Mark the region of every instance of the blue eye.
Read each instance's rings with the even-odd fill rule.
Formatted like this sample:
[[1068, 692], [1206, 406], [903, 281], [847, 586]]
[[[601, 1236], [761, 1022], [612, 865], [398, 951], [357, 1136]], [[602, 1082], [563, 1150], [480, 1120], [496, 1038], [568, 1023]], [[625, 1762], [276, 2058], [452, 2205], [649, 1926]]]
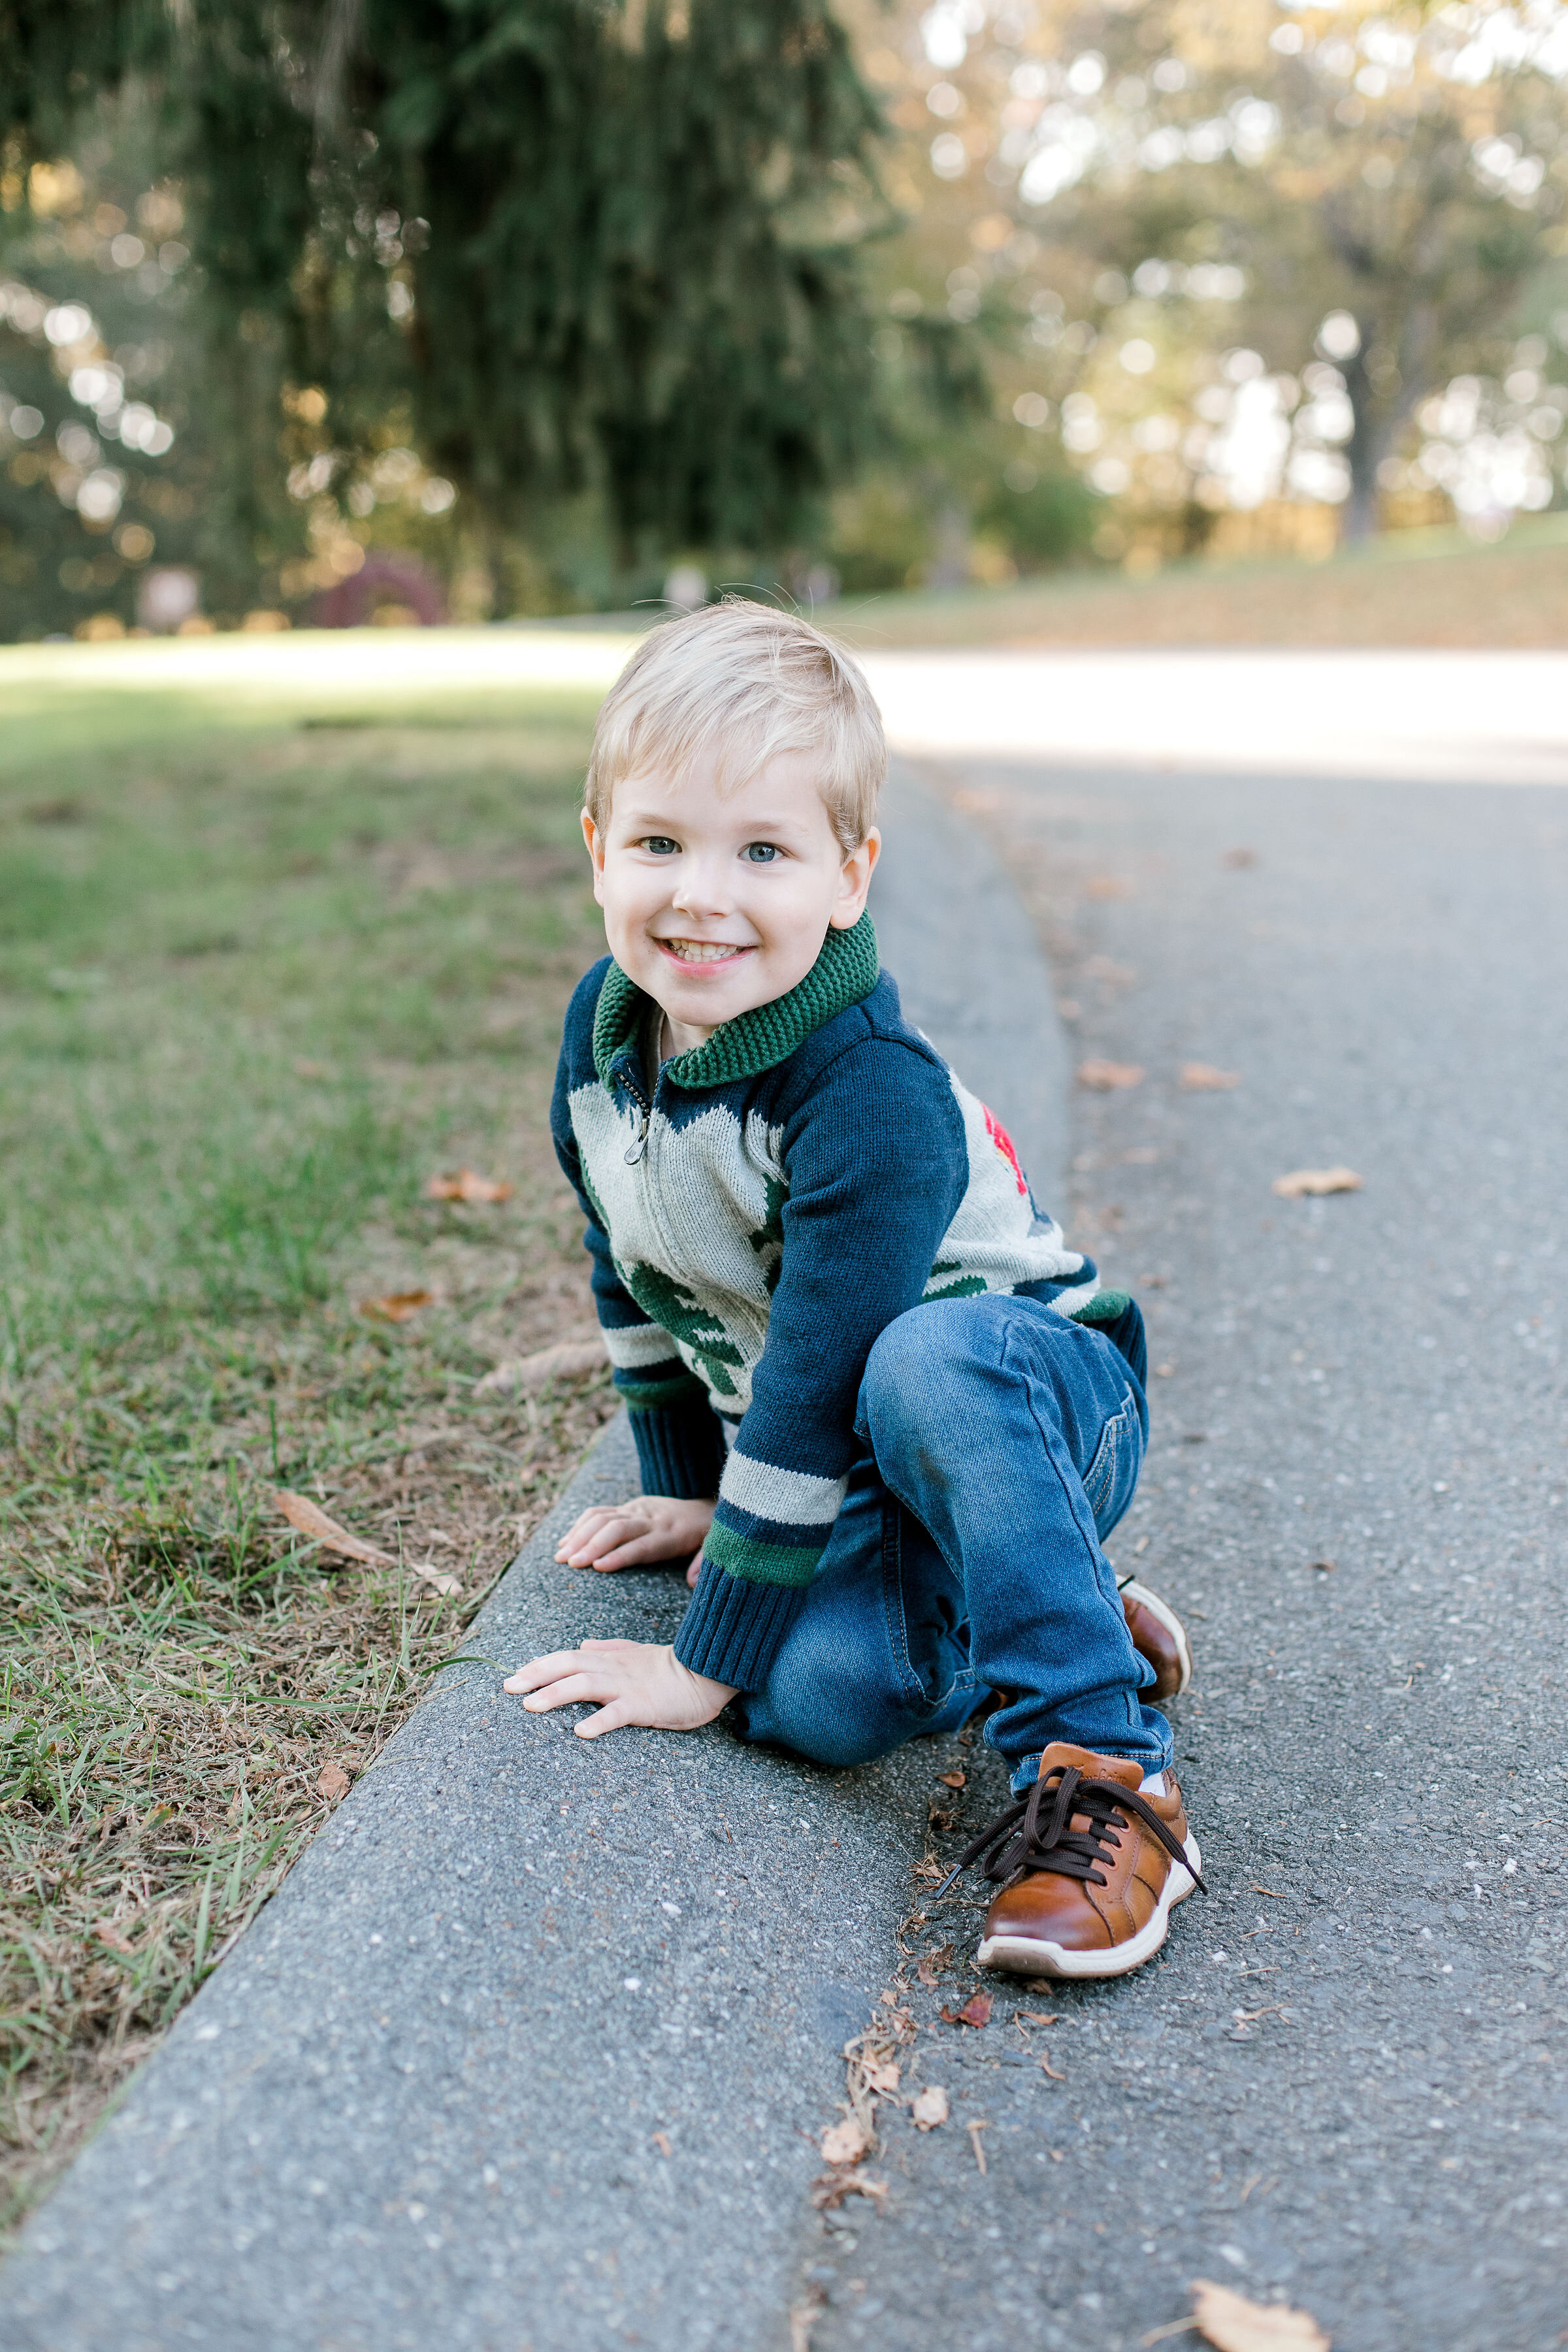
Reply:
[[758, 842], [748, 845], [743, 852], [744, 857], [751, 862], [763, 865], [774, 862], [778, 857], [780, 853], [775, 845], [768, 843]]
[[677, 854], [679, 845], [674, 840], [667, 836], [651, 836], [645, 839], [641, 845], [652, 854], [661, 856]]

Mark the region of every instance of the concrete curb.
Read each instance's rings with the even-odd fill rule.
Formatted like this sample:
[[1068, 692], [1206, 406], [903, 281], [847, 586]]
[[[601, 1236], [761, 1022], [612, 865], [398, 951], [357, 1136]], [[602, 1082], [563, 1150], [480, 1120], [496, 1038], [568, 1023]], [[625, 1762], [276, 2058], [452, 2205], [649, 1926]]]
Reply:
[[[0, 2331], [14, 2352], [568, 2352], [629, 2342], [716, 2352], [781, 2344], [817, 2132], [842, 2088], [837, 2056], [884, 1979], [924, 1825], [928, 1759], [910, 1750], [866, 1771], [833, 1776], [736, 1743], [726, 1730], [579, 1743], [561, 1718], [531, 1719], [500, 1694], [498, 1668], [588, 1635], [668, 1638], [685, 1592], [670, 1575], [572, 1576], [551, 1563], [556, 1532], [584, 1506], [633, 1489], [636, 1462], [625, 1422], [612, 1424], [469, 1631], [465, 1654], [353, 1792], [258, 1921], [184, 2013], [120, 2110], [35, 2218], [0, 2279]], [[1037, 948], [995, 860], [908, 774], [891, 793], [895, 844], [876, 897], [884, 950], [913, 1016], [1014, 1129], [1045, 1199], [1060, 1202], [1068, 1066]]]

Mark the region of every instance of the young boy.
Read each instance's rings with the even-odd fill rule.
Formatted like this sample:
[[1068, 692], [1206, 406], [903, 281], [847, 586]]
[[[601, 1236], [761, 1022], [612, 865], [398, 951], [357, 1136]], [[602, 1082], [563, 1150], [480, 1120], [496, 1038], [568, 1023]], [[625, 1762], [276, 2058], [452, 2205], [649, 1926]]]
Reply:
[[888, 758], [876, 704], [854, 661], [800, 619], [734, 602], [658, 627], [631, 660], [600, 713], [582, 820], [611, 951], [580, 983], [568, 1012], [552, 1115], [558, 1154], [584, 1204], [599, 1318], [635, 1431], [645, 1494], [580, 1516], [555, 1556], [600, 1571], [689, 1558], [693, 1596], [673, 1645], [604, 1641], [535, 1659], [505, 1684], [532, 1711], [592, 1701], [584, 1738], [629, 1724], [693, 1729], [727, 1710], [742, 1738], [776, 1742], [829, 1767], [858, 1765], [921, 1733], [951, 1732], [989, 1703], [984, 1738], [1006, 1759], [1016, 1801], [967, 1851], [999, 1885], [978, 1953], [985, 1966], [1074, 1979], [1123, 1974], [1152, 1956], [1199, 1872], [1163, 1717], [1145, 1700], [1183, 1687], [1191, 1665], [1180, 1622], [1142, 1587], [1120, 1592], [1100, 1542], [1130, 1504], [1146, 1440], [1142, 1319], [1037, 1210], [1008, 1135], [903, 1018], [864, 908], [880, 841], [872, 819]]

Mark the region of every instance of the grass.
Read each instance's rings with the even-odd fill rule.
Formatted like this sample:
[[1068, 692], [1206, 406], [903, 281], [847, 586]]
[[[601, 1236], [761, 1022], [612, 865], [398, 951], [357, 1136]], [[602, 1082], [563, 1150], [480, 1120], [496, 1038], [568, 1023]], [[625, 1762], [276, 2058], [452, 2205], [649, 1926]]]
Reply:
[[905, 647], [974, 645], [1033, 646], [1184, 646], [1563, 647], [1568, 641], [1568, 514], [1517, 521], [1502, 542], [1483, 547], [1447, 529], [1392, 533], [1317, 565], [1296, 560], [1178, 562], [1145, 581], [1111, 572], [1065, 573], [1002, 589], [900, 593], [879, 598], [847, 598], [824, 611], [823, 623], [866, 653]]
[[[593, 693], [426, 697], [396, 727], [287, 698], [52, 687], [46, 677], [10, 692], [0, 760], [0, 2219], [14, 2221], [79, 2144], [113, 2091], [273, 1889], [328, 1811], [461, 1643], [464, 1625], [610, 1404], [599, 1377], [523, 1401], [477, 1387], [499, 1358], [542, 1346], [591, 1319], [574, 1206], [550, 1154], [545, 1108], [562, 1006], [601, 941], [574, 824]], [[300, 1488], [398, 1559], [432, 1560], [461, 1578], [460, 1595], [440, 1600], [403, 1570], [335, 1567], [277, 1515], [276, 1487]], [[431, 1173], [462, 1164], [513, 1182], [509, 1202], [479, 1208], [423, 1198]], [[366, 1300], [423, 1287], [434, 1301], [401, 1325], [364, 1314]]]

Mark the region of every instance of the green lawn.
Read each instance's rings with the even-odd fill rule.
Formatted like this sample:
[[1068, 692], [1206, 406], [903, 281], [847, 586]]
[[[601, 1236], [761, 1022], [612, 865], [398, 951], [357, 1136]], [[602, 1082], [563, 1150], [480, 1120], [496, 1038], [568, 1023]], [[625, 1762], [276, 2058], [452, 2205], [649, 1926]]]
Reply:
[[[576, 1213], [550, 1153], [545, 1111], [561, 1013], [574, 980], [603, 946], [575, 824], [593, 690], [441, 693], [428, 684], [384, 726], [368, 707], [290, 691], [275, 655], [266, 694], [95, 687], [0, 662], [0, 1647], [3, 1651], [0, 2145], [11, 2218], [38, 2189], [329, 1811], [337, 1764], [352, 1778], [423, 1691], [610, 1401], [602, 1376], [527, 1400], [475, 1389], [498, 1359], [538, 1348], [591, 1320]], [[364, 1538], [460, 1577], [461, 1594], [440, 1600], [403, 1571], [333, 1566], [276, 1513], [275, 1488], [302, 1488]], [[433, 1172], [466, 1165], [516, 1186], [503, 1206], [448, 1205], [422, 1197]], [[420, 1289], [433, 1301], [401, 1323], [365, 1314], [365, 1301]]]

